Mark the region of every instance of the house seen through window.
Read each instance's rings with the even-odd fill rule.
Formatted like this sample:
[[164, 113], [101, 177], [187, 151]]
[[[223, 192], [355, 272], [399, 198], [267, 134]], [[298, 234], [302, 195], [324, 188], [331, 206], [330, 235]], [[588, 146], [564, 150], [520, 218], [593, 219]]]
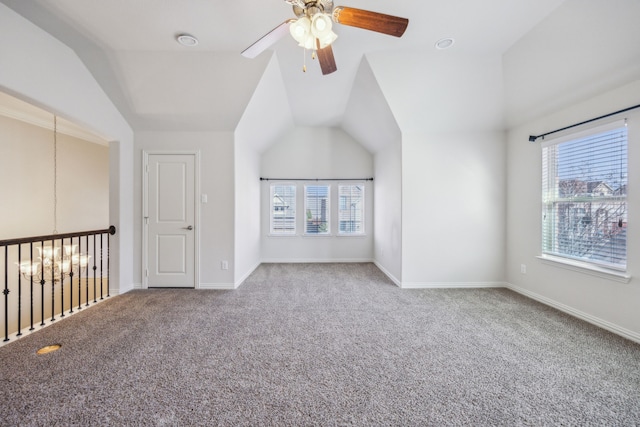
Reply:
[[295, 235], [296, 231], [296, 185], [271, 185], [271, 207], [270, 234], [275, 235]]
[[364, 234], [364, 187], [361, 183], [357, 185], [339, 185], [338, 189], [339, 197], [339, 208], [338, 212], [339, 220], [339, 234]]
[[568, 258], [619, 270], [626, 270], [627, 212], [627, 128], [621, 124], [611, 129], [595, 130], [587, 135], [545, 146], [542, 150], [543, 180], [542, 236], [543, 254]]

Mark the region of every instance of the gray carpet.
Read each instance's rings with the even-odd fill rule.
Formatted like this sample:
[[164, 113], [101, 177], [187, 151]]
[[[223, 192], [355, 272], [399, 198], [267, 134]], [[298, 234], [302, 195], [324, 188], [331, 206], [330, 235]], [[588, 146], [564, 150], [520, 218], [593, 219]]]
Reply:
[[[564, 425], [640, 425], [640, 346], [505, 289], [398, 290], [373, 264], [261, 265], [236, 291], [158, 290], [136, 291], [118, 296], [0, 349], [0, 425], [247, 425], [256, 426], [323, 425]], [[36, 356], [36, 349], [55, 342], [63, 345], [57, 352]]]

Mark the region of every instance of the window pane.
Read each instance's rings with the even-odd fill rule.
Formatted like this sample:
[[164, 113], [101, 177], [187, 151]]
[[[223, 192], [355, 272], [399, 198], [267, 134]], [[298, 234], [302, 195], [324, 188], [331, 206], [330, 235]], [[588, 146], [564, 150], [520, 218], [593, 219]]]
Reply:
[[542, 219], [543, 241], [543, 253], [557, 255], [621, 269], [626, 269], [627, 193], [627, 130], [625, 126], [611, 131], [597, 133], [581, 138], [543, 148], [543, 215]]
[[330, 187], [326, 185], [309, 185], [305, 187], [305, 233], [310, 234], [328, 234], [330, 231], [330, 208], [329, 203], [330, 191]]
[[296, 213], [296, 185], [271, 185], [271, 221], [270, 234], [292, 235], [296, 233], [295, 215]]
[[339, 233], [344, 234], [364, 234], [364, 185], [359, 184], [357, 185], [340, 185], [339, 188]]

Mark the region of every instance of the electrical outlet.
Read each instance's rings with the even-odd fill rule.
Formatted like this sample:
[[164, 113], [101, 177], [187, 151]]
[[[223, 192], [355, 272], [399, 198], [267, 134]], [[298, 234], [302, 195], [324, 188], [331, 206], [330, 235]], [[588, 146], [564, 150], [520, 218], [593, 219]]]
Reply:
[[224, 270], [228, 270], [228, 261], [225, 260], [221, 262], [221, 269]]
[[525, 264], [521, 264], [520, 270], [522, 274], [526, 274], [527, 273], [526, 269], [526, 265]]

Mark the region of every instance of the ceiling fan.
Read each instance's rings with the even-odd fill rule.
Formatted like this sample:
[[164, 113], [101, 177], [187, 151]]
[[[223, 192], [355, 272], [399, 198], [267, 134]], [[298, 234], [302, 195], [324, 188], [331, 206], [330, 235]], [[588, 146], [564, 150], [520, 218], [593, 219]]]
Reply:
[[[283, 0], [287, 3], [291, 4], [297, 19], [288, 19], [259, 39], [241, 53], [245, 57], [254, 58], [273, 44], [288, 32], [298, 43], [303, 48], [312, 50], [317, 53], [323, 76], [335, 72], [337, 68], [331, 46], [331, 44], [338, 36], [332, 31], [332, 22], [377, 32], [398, 37], [403, 35], [408, 25], [408, 19], [365, 10], [341, 6], [334, 7], [332, 0]], [[305, 66], [302, 71], [307, 71]]]

